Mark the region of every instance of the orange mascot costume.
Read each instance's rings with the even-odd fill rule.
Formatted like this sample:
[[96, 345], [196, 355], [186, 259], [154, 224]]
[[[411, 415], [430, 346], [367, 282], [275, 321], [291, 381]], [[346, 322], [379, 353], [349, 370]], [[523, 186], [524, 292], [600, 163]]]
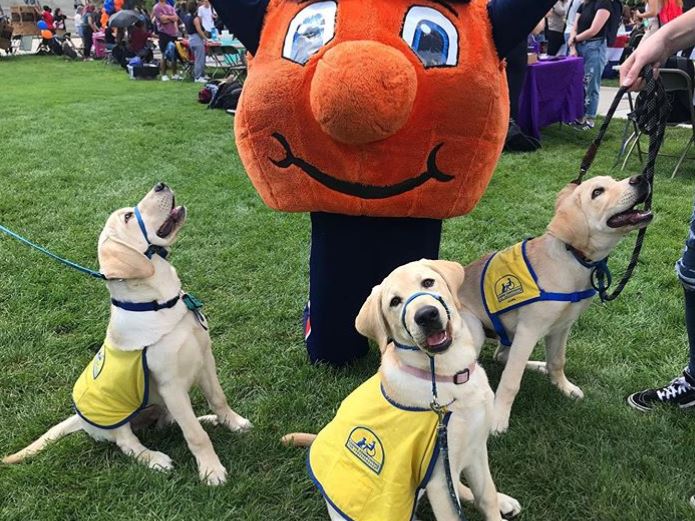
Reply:
[[555, 1], [547, 0], [320, 0], [212, 0], [219, 17], [242, 42], [252, 55], [235, 123], [236, 145], [251, 181], [266, 204], [277, 211], [311, 212], [312, 226], [309, 303], [305, 315], [305, 333], [310, 359], [341, 365], [367, 353], [367, 342], [354, 331], [354, 319], [372, 287], [397, 266], [420, 258], [438, 258], [442, 219], [469, 213], [483, 195], [502, 149], [508, 126], [509, 101], [502, 55], [521, 41]]

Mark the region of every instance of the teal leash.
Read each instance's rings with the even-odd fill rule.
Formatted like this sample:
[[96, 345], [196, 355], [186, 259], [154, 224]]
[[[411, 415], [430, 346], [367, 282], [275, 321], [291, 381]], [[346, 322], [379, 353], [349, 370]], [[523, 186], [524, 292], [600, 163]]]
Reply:
[[101, 280], [108, 280], [102, 273], [95, 271], [63, 258], [36, 244], [3, 226], [0, 224], [0, 231], [53, 259], [75, 270]]

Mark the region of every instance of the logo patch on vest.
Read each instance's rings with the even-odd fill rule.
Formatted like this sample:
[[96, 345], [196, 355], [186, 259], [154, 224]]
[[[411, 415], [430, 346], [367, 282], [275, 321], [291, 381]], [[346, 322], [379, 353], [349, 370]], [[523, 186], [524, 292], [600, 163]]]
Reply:
[[382, 443], [376, 435], [369, 429], [362, 427], [356, 427], [350, 432], [345, 446], [353, 455], [371, 470], [378, 475], [383, 468], [385, 456]]
[[524, 289], [522, 283], [515, 275], [507, 274], [496, 281], [494, 286], [495, 296], [500, 303], [523, 293]]
[[105, 352], [103, 346], [102, 347], [95, 356], [92, 369], [92, 373], [93, 379], [96, 379], [99, 375], [102, 372], [105, 360]]

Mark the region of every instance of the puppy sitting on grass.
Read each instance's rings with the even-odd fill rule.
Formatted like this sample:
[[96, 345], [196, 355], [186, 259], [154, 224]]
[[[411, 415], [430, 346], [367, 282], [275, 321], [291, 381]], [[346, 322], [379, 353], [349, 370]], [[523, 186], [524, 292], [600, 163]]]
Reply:
[[[374, 289], [364, 304], [356, 320], [357, 331], [385, 347], [379, 372], [358, 388], [342, 402], [335, 418], [316, 436], [308, 434], [289, 434], [282, 439], [286, 443], [311, 447], [308, 462], [309, 475], [326, 499], [331, 520], [387, 521], [411, 519], [421, 492], [426, 491], [436, 518], [441, 521], [458, 518], [447, 484], [444, 459], [437, 435], [438, 417], [429, 406], [433, 400], [433, 370], [436, 384], [437, 400], [449, 410], [443, 420], [447, 423], [448, 457], [456, 500], [474, 501], [488, 521], [500, 521], [502, 516], [514, 516], [522, 509], [515, 499], [497, 492], [489, 468], [486, 444], [492, 419], [493, 394], [484, 371], [475, 361], [484, 337], [480, 323], [470, 314], [459, 315], [456, 291], [464, 280], [464, 271], [459, 263], [421, 260], [399, 267]], [[458, 479], [462, 471], [471, 489], [465, 487]]]
[[[554, 215], [544, 235], [518, 244], [506, 250], [482, 258], [465, 267], [466, 278], [458, 293], [463, 306], [473, 312], [485, 327], [496, 332], [500, 343], [494, 358], [506, 364], [495, 395], [493, 432], [500, 433], [507, 431], [512, 406], [525, 368], [546, 373], [563, 394], [576, 399], [584, 397], [581, 389], [568, 380], [564, 372], [566, 343], [572, 326], [596, 293], [592, 288], [591, 278], [593, 270], [605, 270], [605, 260], [624, 236], [630, 232], [647, 226], [652, 220], [651, 212], [635, 209], [636, 205], [643, 203], [650, 192], [650, 185], [642, 175], [619, 181], [601, 175], [578, 184], [570, 183], [558, 195]], [[533, 349], [541, 338], [545, 338], [546, 362], [528, 361]]]
[[[177, 422], [198, 464], [200, 478], [210, 486], [225, 483], [227, 473], [199, 420], [222, 424], [234, 432], [251, 428], [250, 422], [233, 411], [228, 405], [218, 380], [206, 320], [191, 297], [183, 293], [176, 271], [166, 259], [168, 252], [185, 220], [186, 208], [175, 206], [175, 195], [164, 183], [158, 183], [135, 207], [117, 210], [109, 218], [99, 238], [98, 254], [101, 272], [106, 277], [112, 305], [109, 324], [103, 346], [75, 384], [72, 395], [76, 414], [52, 428], [25, 449], [3, 459], [6, 464], [18, 463], [44, 449], [48, 444], [74, 432], [83, 430], [95, 439], [114, 442], [126, 453], [154, 469], [166, 471], [172, 468], [172, 460], [165, 454], [145, 448], [133, 432], [132, 424], [159, 412], [158, 424], [162, 425]], [[196, 418], [188, 394], [194, 384], [199, 385], [215, 415]]]

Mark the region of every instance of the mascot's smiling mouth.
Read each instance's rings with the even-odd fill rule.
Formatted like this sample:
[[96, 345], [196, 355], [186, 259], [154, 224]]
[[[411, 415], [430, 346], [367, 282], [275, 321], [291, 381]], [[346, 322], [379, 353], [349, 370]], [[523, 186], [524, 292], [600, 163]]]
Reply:
[[424, 173], [395, 184], [383, 186], [375, 185], [368, 185], [341, 180], [323, 172], [313, 165], [293, 154], [290, 145], [287, 140], [282, 134], [276, 132], [271, 135], [284, 147], [286, 155], [284, 159], [279, 161], [269, 158], [271, 162], [279, 168], [286, 169], [293, 165], [298, 167], [313, 179], [332, 190], [349, 195], [365, 199], [380, 199], [387, 198], [402, 194], [412, 190], [432, 179], [442, 182], [449, 182], [455, 178], [440, 171], [436, 164], [437, 154], [443, 145], [443, 143], [436, 145], [429, 154], [427, 161], [427, 169]]

